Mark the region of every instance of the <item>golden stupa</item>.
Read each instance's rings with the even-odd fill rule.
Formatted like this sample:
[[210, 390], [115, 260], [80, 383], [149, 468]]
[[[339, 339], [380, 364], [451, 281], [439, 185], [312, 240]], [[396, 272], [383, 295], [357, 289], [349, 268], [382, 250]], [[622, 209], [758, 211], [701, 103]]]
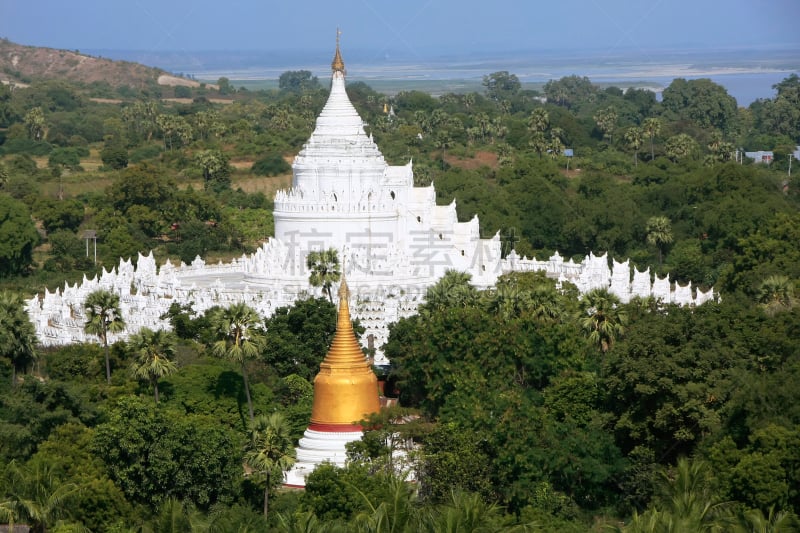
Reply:
[[377, 378], [356, 339], [352, 326], [348, 303], [349, 291], [343, 274], [338, 294], [340, 298], [336, 332], [329, 351], [320, 366], [320, 371], [314, 379], [314, 394], [310, 429], [325, 431], [357, 431], [361, 429], [357, 422], [380, 410], [377, 382]]
[[341, 32], [337, 27], [336, 49], [335, 53], [334, 58], [331, 65], [333, 72], [340, 72], [345, 74], [345, 66], [341, 54], [339, 44], [339, 39]]

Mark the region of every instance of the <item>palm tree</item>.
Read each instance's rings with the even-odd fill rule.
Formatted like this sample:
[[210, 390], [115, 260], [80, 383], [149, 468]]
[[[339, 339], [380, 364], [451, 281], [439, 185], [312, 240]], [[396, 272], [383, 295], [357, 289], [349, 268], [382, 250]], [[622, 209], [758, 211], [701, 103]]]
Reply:
[[693, 531], [704, 532], [719, 531], [727, 514], [727, 505], [719, 500], [713, 492], [710, 481], [711, 473], [709, 466], [704, 461], [681, 458], [673, 470], [663, 472], [661, 482], [656, 500], [660, 505], [664, 517], [669, 519], [673, 527], [672, 531]]
[[246, 361], [257, 357], [264, 343], [264, 335], [256, 329], [261, 319], [255, 310], [243, 303], [237, 303], [219, 311], [213, 316], [213, 326], [218, 339], [212, 346], [212, 351], [215, 355], [240, 364], [248, 407], [250, 421], [254, 419], [254, 414], [246, 368]]
[[309, 283], [315, 287], [322, 287], [324, 292], [333, 304], [331, 287], [334, 283], [338, 283], [341, 277], [341, 272], [337, 249], [332, 248], [321, 251], [310, 251], [306, 259], [306, 263], [307, 267], [310, 271]]
[[670, 518], [664, 515], [664, 513], [654, 509], [648, 509], [640, 515], [635, 509], [633, 514], [627, 525], [621, 526], [611, 526], [608, 530], [618, 533], [660, 533], [670, 531], [669, 526], [664, 524], [670, 524]]
[[581, 327], [586, 333], [591, 343], [597, 345], [604, 354], [612, 347], [617, 338], [624, 334], [628, 319], [627, 315], [620, 307], [620, 301], [618, 297], [610, 293], [605, 289], [594, 289], [584, 294], [580, 301], [580, 305], [582, 313], [579, 322]]
[[118, 295], [103, 289], [99, 289], [89, 294], [84, 303], [84, 308], [87, 318], [83, 329], [88, 333], [97, 335], [103, 344], [104, 348], [105, 362], [107, 383], [111, 384], [111, 377], [108, 342], [108, 334], [122, 331], [125, 327], [125, 322], [121, 314]]
[[642, 127], [643, 133], [646, 134], [650, 141], [651, 155], [651, 162], [654, 158], [654, 138], [660, 133], [661, 129], [661, 123], [659, 119], [650, 117], [644, 120]]
[[674, 135], [667, 139], [665, 147], [665, 151], [670, 159], [675, 162], [688, 156], [697, 150], [697, 142], [690, 136], [684, 133], [680, 134]]
[[643, 132], [641, 128], [635, 127], [631, 127], [624, 133], [624, 138], [628, 145], [634, 152], [634, 158], [635, 166], [638, 166], [638, 152], [641, 147], [643, 140]]
[[4, 514], [18, 517], [33, 526], [30, 530], [44, 532], [58, 520], [69, 512], [71, 500], [77, 495], [79, 488], [73, 483], [62, 483], [47, 465], [40, 465], [30, 468], [24, 467], [12, 462], [7, 468], [5, 474], [5, 484], [9, 499], [2, 504], [6, 509]]
[[22, 298], [18, 295], [3, 291], [0, 295], [0, 355], [10, 360], [12, 368], [12, 387], [16, 386], [17, 370], [25, 371], [37, 358], [35, 347], [35, 331], [25, 310]]
[[548, 142], [544, 134], [539, 132], [533, 134], [528, 144], [539, 156], [541, 158], [543, 153], [547, 152], [548, 146]]
[[658, 248], [659, 266], [662, 264], [663, 246], [673, 242], [673, 237], [669, 218], [662, 216], [656, 216], [648, 219], [646, 226], [646, 239], [647, 243]]
[[475, 93], [469, 93], [465, 95], [464, 94], [463, 101], [465, 108], [469, 110], [475, 103]]
[[[653, 506], [641, 514], [635, 512], [627, 526], [611, 529], [623, 533], [655, 533], [688, 532], [709, 533], [721, 531], [737, 531], [730, 503], [721, 502], [713, 491], [711, 482], [712, 474], [707, 464], [701, 461], [681, 458], [674, 468], [662, 472], [660, 481], [656, 485], [656, 495], [653, 500]], [[769, 529], [751, 529], [743, 525], [741, 531], [772, 531]]]
[[434, 147], [441, 149], [441, 156], [442, 168], [445, 169], [446, 157], [446, 150], [453, 145], [453, 141], [451, 136], [449, 132], [445, 130], [441, 130], [436, 133], [434, 140]]
[[291, 429], [285, 417], [279, 413], [273, 413], [269, 415], [261, 415], [250, 422], [250, 438], [245, 456], [245, 464], [256, 473], [265, 475], [266, 480], [263, 504], [264, 517], [268, 517], [269, 503], [269, 493], [273, 482], [283, 478], [283, 474], [296, 462]]
[[416, 499], [415, 494], [405, 479], [396, 475], [390, 475], [385, 485], [384, 501], [374, 502], [356, 487], [352, 487], [364, 500], [366, 510], [358, 514], [351, 524], [353, 531], [368, 533], [389, 533], [411, 531], [425, 531], [421, 526], [419, 512], [414, 504]]
[[740, 523], [736, 531], [743, 533], [789, 533], [797, 530], [797, 517], [792, 513], [784, 511], [777, 511], [771, 506], [766, 517], [760, 509], [747, 510], [740, 518]]
[[427, 313], [450, 307], [467, 307], [477, 302], [478, 294], [474, 286], [470, 284], [471, 276], [470, 274], [453, 270], [448, 270], [437, 283], [427, 289], [425, 297], [425, 302], [420, 308], [423, 313]]
[[781, 275], [775, 275], [765, 278], [759, 288], [758, 300], [762, 307], [769, 316], [773, 316], [779, 312], [791, 309], [795, 305], [794, 290], [794, 283], [787, 276]]
[[559, 128], [553, 128], [550, 133], [550, 139], [547, 148], [551, 158], [555, 159], [562, 155], [565, 147], [563, 143], [561, 138], [562, 130]]
[[340, 531], [336, 523], [320, 521], [313, 512], [309, 511], [301, 513], [298, 512], [287, 515], [278, 513], [278, 522], [279, 530], [283, 533], [331, 533]]
[[478, 494], [452, 490], [450, 501], [434, 509], [424, 517], [424, 530], [434, 533], [483, 532], [490, 532], [526, 530], [522, 527], [516, 528], [504, 526], [502, 509], [498, 505], [493, 503], [489, 504], [485, 503]]
[[597, 126], [603, 133], [604, 137], [608, 137], [609, 141], [609, 145], [611, 145], [613, 141], [613, 133], [617, 123], [618, 115], [614, 107], [610, 106], [600, 111], [592, 118], [596, 121]]
[[549, 125], [549, 113], [542, 107], [538, 107], [533, 110], [528, 120], [528, 128], [533, 134], [538, 133], [542, 133], [546, 131]]
[[133, 375], [138, 379], [148, 382], [153, 386], [155, 403], [159, 403], [158, 381], [162, 378], [177, 371], [177, 366], [172, 360], [175, 354], [175, 338], [173, 333], [162, 330], [154, 331], [144, 327], [138, 334], [132, 336], [128, 343], [136, 357], [131, 367]]

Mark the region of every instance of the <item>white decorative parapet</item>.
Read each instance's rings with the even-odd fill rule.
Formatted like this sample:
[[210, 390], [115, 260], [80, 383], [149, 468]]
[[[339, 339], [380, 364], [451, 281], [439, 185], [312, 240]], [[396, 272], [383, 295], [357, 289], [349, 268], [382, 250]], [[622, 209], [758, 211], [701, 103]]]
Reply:
[[715, 294], [712, 287], [706, 293], [698, 289], [694, 292], [690, 283], [684, 286], [677, 283], [672, 284], [668, 277], [651, 279], [649, 268], [642, 272], [631, 266], [628, 259], [621, 263], [613, 260], [610, 268], [607, 255], [597, 256], [591, 253], [580, 263], [574, 263], [571, 259], [565, 262], [557, 252], [546, 261], [519, 257], [513, 250], [502, 262], [501, 269], [503, 273], [513, 272], [542, 271], [549, 277], [574, 283], [582, 294], [601, 287], [618, 296], [624, 304], [637, 297], [642, 298], [651, 297], [666, 304], [675, 304], [683, 306], [696, 306], [715, 299]]
[[[111, 337], [112, 341], [125, 339], [142, 328], [169, 329], [169, 323], [161, 318], [173, 303], [191, 304], [198, 314], [214, 306], [225, 307], [237, 302], [245, 302], [265, 317], [271, 316], [277, 308], [290, 305], [298, 299], [321, 292], [308, 285], [306, 272], [287, 274], [285, 267], [289, 249], [282, 243], [272, 238], [254, 253], [231, 262], [208, 265], [199, 257], [189, 265], [175, 266], [168, 262], [157, 268], [153, 254], [139, 255], [136, 266], [129, 260], [121, 260], [119, 266], [94, 278], [50, 292], [46, 289], [43, 297], [35, 296], [27, 302], [27, 309], [41, 344], [45, 346], [61, 345], [79, 342], [96, 342], [97, 338], [82, 331], [85, 320], [83, 305], [88, 294], [101, 288], [119, 295], [121, 310], [128, 325], [125, 330]], [[672, 284], [668, 278], [651, 277], [649, 269], [641, 272], [631, 266], [628, 260], [609, 265], [607, 255], [597, 256], [591, 254], [579, 263], [563, 259], [557, 252], [546, 261], [519, 257], [513, 250], [505, 259], [489, 258], [493, 264], [487, 270], [497, 273], [541, 271], [551, 278], [574, 283], [582, 293], [598, 288], [606, 288], [626, 303], [636, 297], [651, 297], [664, 303], [695, 306], [714, 299], [714, 291], [693, 290], [692, 285]], [[362, 342], [377, 348], [376, 364], [388, 363], [379, 349], [388, 337], [388, 326], [400, 318], [414, 314], [427, 288], [437, 280], [433, 277], [418, 278], [411, 276], [399, 281], [390, 277], [374, 279], [362, 274], [358, 300], [353, 305], [353, 315], [367, 328]], [[407, 264], [409, 258], [399, 250], [391, 261], [397, 273], [398, 266]], [[482, 270], [472, 269], [480, 277]], [[353, 272], [354, 282], [360, 274]]]

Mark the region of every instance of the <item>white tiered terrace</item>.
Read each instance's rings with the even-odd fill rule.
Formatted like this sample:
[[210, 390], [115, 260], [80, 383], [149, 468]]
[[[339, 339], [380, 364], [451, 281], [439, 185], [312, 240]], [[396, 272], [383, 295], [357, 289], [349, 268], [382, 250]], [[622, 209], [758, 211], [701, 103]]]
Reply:
[[154, 329], [171, 327], [161, 317], [174, 302], [192, 305], [199, 314], [212, 307], [246, 302], [267, 318], [278, 308], [320, 291], [309, 286], [305, 261], [309, 251], [336, 248], [344, 261], [352, 292], [351, 311], [366, 329], [361, 341], [376, 348], [375, 364], [388, 364], [379, 348], [387, 340], [389, 324], [415, 313], [426, 292], [449, 268], [471, 274], [473, 284], [483, 289], [494, 285], [499, 275], [514, 271], [542, 271], [556, 280], [573, 282], [582, 292], [605, 287], [625, 302], [634, 297], [653, 297], [667, 303], [696, 306], [714, 298], [713, 290], [704, 292], [675, 284], [631, 268], [627, 261], [609, 266], [607, 257], [590, 254], [582, 262], [564, 261], [557, 253], [545, 261], [518, 257], [514, 252], [502, 259], [499, 235], [481, 240], [478, 217], [466, 222], [457, 221], [455, 201], [446, 206], [436, 206], [434, 186], [413, 187], [413, 163], [389, 167], [346, 94], [344, 66], [335, 61], [330, 96], [316, 123], [315, 130], [294, 161], [292, 188], [275, 194], [275, 234], [254, 253], [225, 264], [207, 265], [199, 256], [190, 265], [165, 263], [158, 268], [151, 254], [138, 257], [135, 268], [130, 260], [121, 260], [118, 266], [96, 278], [30, 299], [27, 306], [41, 344], [48, 346], [98, 340], [84, 333], [83, 303], [90, 292], [102, 287], [120, 295], [122, 313], [128, 325], [124, 331], [110, 335], [110, 341], [123, 339], [145, 326]]

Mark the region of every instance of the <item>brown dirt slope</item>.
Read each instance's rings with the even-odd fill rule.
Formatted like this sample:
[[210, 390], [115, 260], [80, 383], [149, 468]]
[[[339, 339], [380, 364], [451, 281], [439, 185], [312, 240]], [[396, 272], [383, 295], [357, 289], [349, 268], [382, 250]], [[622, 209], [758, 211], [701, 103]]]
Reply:
[[0, 42], [0, 81], [20, 82], [28, 80], [57, 79], [89, 83], [96, 81], [107, 81], [113, 88], [123, 85], [138, 86], [156, 82], [160, 75], [166, 73], [162, 70], [126, 61], [113, 61], [109, 59], [88, 56], [72, 51], [20, 45], [3, 38]]

